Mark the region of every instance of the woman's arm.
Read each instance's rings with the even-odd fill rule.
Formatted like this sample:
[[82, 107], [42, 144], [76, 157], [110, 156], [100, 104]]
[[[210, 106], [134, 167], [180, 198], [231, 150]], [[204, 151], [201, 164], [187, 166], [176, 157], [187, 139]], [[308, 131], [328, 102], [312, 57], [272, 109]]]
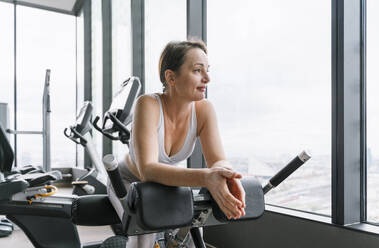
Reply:
[[[233, 171], [232, 165], [230, 163], [226, 158], [222, 144], [218, 126], [216, 114], [213, 106], [208, 100], [204, 100], [199, 102], [197, 108], [198, 118], [199, 132], [203, 153], [205, 157], [207, 164], [208, 168], [222, 168], [228, 170]], [[244, 208], [245, 206], [245, 192], [238, 178], [234, 177], [235, 178], [225, 178], [225, 183], [229, 192], [234, 196], [234, 198], [238, 199], [242, 204], [239, 208], [241, 214], [240, 216], [245, 214]], [[215, 191], [214, 194], [218, 194]]]
[[158, 136], [157, 132], [159, 120], [159, 105], [153, 97], [149, 96], [142, 96], [137, 101], [134, 114], [132, 139], [133, 139], [136, 162], [137, 169], [138, 169], [141, 181], [152, 181], [171, 186], [186, 186], [207, 187], [223, 211], [230, 219], [231, 217], [238, 218], [243, 213], [238, 209], [242, 207], [242, 203], [229, 192], [226, 182], [226, 178], [232, 179], [241, 177], [241, 175], [229, 169], [219, 167], [208, 169], [195, 169], [181, 168], [161, 163], [158, 162]]

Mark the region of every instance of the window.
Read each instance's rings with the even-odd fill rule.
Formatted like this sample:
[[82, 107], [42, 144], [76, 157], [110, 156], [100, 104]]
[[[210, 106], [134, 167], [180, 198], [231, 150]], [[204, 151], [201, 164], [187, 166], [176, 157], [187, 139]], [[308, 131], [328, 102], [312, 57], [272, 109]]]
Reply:
[[[132, 76], [132, 50], [131, 17], [131, 1], [121, 0], [113, 0], [112, 3], [112, 69], [113, 91], [113, 95], [118, 91], [121, 84], [128, 78]], [[127, 146], [118, 141], [116, 142], [112, 142], [113, 148], [113, 153], [117, 155], [119, 160], [124, 159], [125, 155], [128, 150]]]
[[237, 170], [245, 174], [259, 176], [262, 181], [267, 180], [305, 148], [310, 151], [313, 158], [282, 184], [267, 195], [266, 202], [277, 205], [324, 214], [331, 215], [331, 6], [330, 1], [316, 1], [311, 5], [306, 1], [297, 0], [283, 1], [278, 0], [266, 1], [235, 1], [232, 5], [228, 2], [209, 0], [207, 10], [207, 33], [211, 81], [209, 85], [208, 97], [215, 106], [218, 116], [220, 130], [227, 156]]
[[[14, 76], [13, 78], [14, 70], [14, 21], [14, 6], [7, 3], [0, 3], [0, 30], [2, 30], [3, 35], [0, 41], [0, 54], [3, 56], [0, 56], [0, 68], [2, 68], [0, 71], [0, 103], [7, 103], [9, 111], [9, 115], [8, 124], [2, 123], [4, 128], [9, 128], [14, 129]], [[13, 137], [10, 137], [10, 140], [13, 144]], [[0, 120], [1, 122], [5, 120]], [[9, 124], [9, 126], [4, 126]]]
[[[146, 0], [145, 5], [145, 83], [145, 93], [151, 93], [162, 92], [162, 85], [159, 78], [159, 73], [158, 64], [160, 55], [166, 44], [170, 41], [177, 40], [181, 41], [186, 39], [186, 0], [162, 0], [158, 1], [152, 0]], [[166, 6], [163, 9], [162, 6]]]
[[[76, 95], [75, 40], [75, 17], [63, 14], [21, 6], [17, 6], [17, 86], [17, 130], [42, 131], [42, 100], [46, 69], [51, 69], [50, 85], [51, 105], [51, 167], [71, 166], [75, 165], [75, 144], [63, 135], [63, 129], [75, 123]], [[18, 154], [19, 165], [34, 164], [42, 164], [42, 146], [41, 135], [17, 135], [18, 145]]]
[[378, 207], [379, 203], [379, 131], [378, 127], [379, 123], [379, 106], [378, 102], [379, 82], [379, 73], [377, 69], [379, 62], [379, 49], [377, 45], [379, 41], [379, 32], [377, 28], [379, 24], [379, 16], [376, 14], [379, 9], [379, 2], [374, 0], [367, 0], [367, 80], [367, 141], [367, 217], [367, 221], [379, 223], [379, 211]]
[[[102, 47], [102, 0], [92, 0], [91, 3], [91, 17], [92, 25], [91, 29], [92, 55], [92, 101], [94, 109], [93, 114], [94, 118], [96, 116], [103, 117], [103, 83], [103, 77], [102, 70], [103, 72]], [[96, 131], [92, 133], [94, 138], [94, 142], [98, 153], [102, 158], [102, 134]]]

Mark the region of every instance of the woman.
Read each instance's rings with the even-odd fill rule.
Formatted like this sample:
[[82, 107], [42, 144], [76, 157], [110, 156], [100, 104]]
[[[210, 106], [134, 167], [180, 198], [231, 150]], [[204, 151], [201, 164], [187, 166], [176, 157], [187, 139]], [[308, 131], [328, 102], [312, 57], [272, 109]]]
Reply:
[[[207, 50], [205, 44], [200, 41], [169, 42], [161, 54], [159, 66], [160, 78], [165, 90], [162, 94], [144, 95], [138, 98], [135, 109], [132, 130], [132, 137], [129, 153], [126, 158], [126, 165], [120, 169], [127, 186], [134, 181], [152, 181], [171, 186], [177, 186], [206, 187], [227, 217], [232, 218], [238, 218], [244, 215], [245, 193], [238, 179], [242, 176], [233, 170], [225, 157], [218, 129], [215, 111], [210, 102], [205, 99], [206, 86], [209, 82]], [[186, 159], [192, 154], [197, 136], [200, 137], [203, 153], [209, 168], [201, 169], [181, 168], [172, 165]], [[152, 247], [151, 235], [138, 236], [129, 238], [128, 247]]]

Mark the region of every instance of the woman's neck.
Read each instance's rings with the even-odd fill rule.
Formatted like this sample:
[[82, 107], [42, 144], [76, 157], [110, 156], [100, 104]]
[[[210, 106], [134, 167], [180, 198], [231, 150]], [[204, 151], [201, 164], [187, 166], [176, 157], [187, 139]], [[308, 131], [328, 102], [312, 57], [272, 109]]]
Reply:
[[192, 101], [185, 100], [180, 98], [180, 97], [174, 95], [167, 92], [165, 92], [161, 95], [163, 106], [164, 104], [164, 109], [166, 112], [167, 117], [173, 122], [182, 121], [180, 120], [186, 119], [191, 111]]

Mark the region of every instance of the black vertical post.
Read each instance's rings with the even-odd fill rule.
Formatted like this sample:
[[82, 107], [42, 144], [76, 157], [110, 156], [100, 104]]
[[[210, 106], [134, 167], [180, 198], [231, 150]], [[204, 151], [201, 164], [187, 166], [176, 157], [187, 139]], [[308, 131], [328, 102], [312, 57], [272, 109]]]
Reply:
[[[92, 42], [91, 31], [92, 27], [91, 6], [91, 0], [85, 0], [83, 6], [84, 31], [84, 50], [83, 48], [84, 54], [84, 101], [92, 101]], [[91, 168], [91, 160], [88, 154], [84, 150], [84, 168]]]
[[[13, 28], [14, 34], [14, 82], [14, 128], [12, 129], [17, 130], [17, 44], [17, 31], [16, 33], [17, 25], [17, 13], [16, 4], [14, 4], [14, 30]], [[14, 144], [15, 158], [14, 162], [15, 164], [16, 169], [18, 165], [17, 162], [18, 155], [17, 140], [17, 134], [14, 134]]]
[[[102, 0], [102, 26], [103, 34], [102, 32], [103, 42], [102, 41], [103, 49], [103, 59], [102, 63], [103, 73], [103, 80], [102, 84], [103, 94], [102, 96], [103, 100], [103, 109], [102, 113], [104, 114], [109, 108], [111, 104], [112, 100], [112, 15], [112, 11], [111, 0]], [[112, 140], [103, 137], [103, 156], [107, 154], [112, 154]]]
[[361, 221], [363, 222], [367, 220], [367, 162], [366, 158], [367, 152], [367, 144], [366, 133], [367, 135], [366, 122], [367, 118], [366, 111], [366, 43], [366, 14], [367, 16], [366, 7], [366, 0], [361, 0], [361, 121], [362, 119], [361, 128], [361, 188]]
[[132, 58], [132, 70], [133, 76], [139, 77], [141, 82], [141, 94], [145, 94], [145, 66], [144, 68], [145, 60], [145, 28], [144, 24], [145, 12], [144, 8], [145, 4], [144, 0], [131, 0], [131, 7], [132, 29], [132, 49], [133, 53]]
[[[187, 39], [194, 38], [198, 38], [206, 42], [206, 0], [187, 0]], [[201, 140], [197, 139], [194, 151], [193, 153], [187, 161], [187, 168], [202, 168], [206, 167], [206, 163], [202, 151], [200, 141]]]
[[361, 34], [361, 8], [360, 1], [352, 0], [333, 0], [332, 3], [332, 219], [333, 223], [343, 225], [359, 222], [361, 213], [361, 188], [362, 184], [361, 175], [361, 138], [362, 140], [361, 129], [362, 125], [361, 118]]

